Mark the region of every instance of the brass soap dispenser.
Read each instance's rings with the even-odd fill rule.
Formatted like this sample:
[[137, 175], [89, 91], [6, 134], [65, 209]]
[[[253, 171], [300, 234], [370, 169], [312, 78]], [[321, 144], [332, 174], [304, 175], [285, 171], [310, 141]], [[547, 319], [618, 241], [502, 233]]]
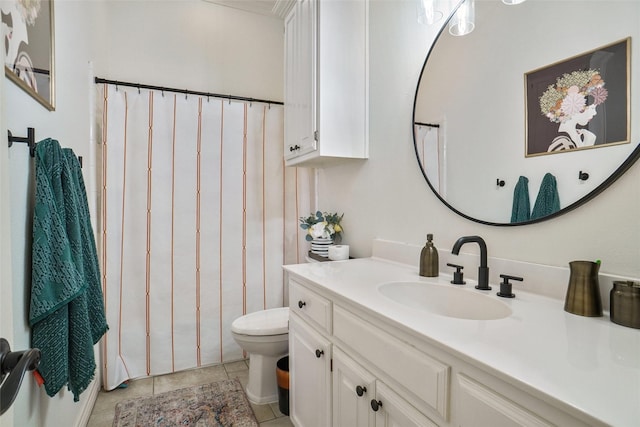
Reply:
[[439, 262], [438, 253], [436, 248], [433, 243], [433, 234], [427, 234], [427, 241], [424, 247], [422, 248], [420, 258], [420, 265], [419, 272], [420, 276], [429, 277], [437, 277], [439, 274]]

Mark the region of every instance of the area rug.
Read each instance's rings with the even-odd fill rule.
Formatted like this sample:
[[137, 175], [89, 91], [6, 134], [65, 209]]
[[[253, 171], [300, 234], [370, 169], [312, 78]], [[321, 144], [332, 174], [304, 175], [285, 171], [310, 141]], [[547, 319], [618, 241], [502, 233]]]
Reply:
[[185, 388], [156, 395], [123, 401], [117, 404], [113, 423], [113, 427], [171, 427], [175, 426], [204, 427], [259, 427], [246, 396], [238, 379], [230, 379], [212, 383]]

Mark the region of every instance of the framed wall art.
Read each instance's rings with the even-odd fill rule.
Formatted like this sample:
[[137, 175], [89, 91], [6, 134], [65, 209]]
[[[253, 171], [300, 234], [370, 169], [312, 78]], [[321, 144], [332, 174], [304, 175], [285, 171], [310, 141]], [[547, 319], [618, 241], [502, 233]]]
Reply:
[[627, 38], [525, 74], [526, 124], [526, 136], [525, 153], [526, 157], [588, 149], [626, 143], [630, 142], [630, 47], [631, 39]]
[[55, 110], [54, 83], [54, 23], [53, 0], [8, 0], [0, 2], [2, 29], [5, 51], [5, 73], [8, 78], [19, 86], [50, 111]]

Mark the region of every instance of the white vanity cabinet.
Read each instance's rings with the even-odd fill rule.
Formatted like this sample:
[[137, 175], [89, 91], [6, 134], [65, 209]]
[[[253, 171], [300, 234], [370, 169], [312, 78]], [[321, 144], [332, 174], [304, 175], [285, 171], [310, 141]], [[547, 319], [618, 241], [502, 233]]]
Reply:
[[464, 355], [456, 354], [400, 326], [392, 319], [369, 310], [355, 299], [346, 299], [306, 279], [289, 275], [290, 325], [290, 394], [291, 420], [296, 427], [390, 427], [394, 426], [411, 427], [517, 427], [546, 427], [550, 426], [579, 427], [604, 425], [587, 416], [572, 413], [560, 402], [552, 400], [540, 390], [531, 390], [503, 375], [497, 370], [475, 362]]
[[290, 281], [289, 287], [290, 309], [289, 332], [290, 404], [290, 420], [298, 427], [306, 427], [327, 426], [331, 425], [331, 373], [332, 345], [327, 337], [331, 332], [331, 302], [327, 299], [304, 287], [294, 281]]
[[[387, 296], [388, 285], [421, 282], [424, 286], [451, 289], [450, 277], [420, 278], [416, 267], [376, 257], [336, 262], [284, 265], [288, 281], [292, 322], [290, 333], [295, 337], [301, 323], [329, 342], [334, 361], [326, 394], [331, 412], [328, 424], [315, 422], [315, 426], [374, 426], [378, 425], [460, 427], [560, 426], [575, 427], [636, 426], [640, 417], [640, 369], [636, 363], [640, 344], [636, 330], [617, 325], [605, 318], [589, 318], [564, 312], [564, 300], [522, 291], [505, 302], [493, 292], [480, 296], [509, 306], [511, 315], [495, 320], [478, 320], [438, 314], [431, 303], [447, 303], [457, 305], [457, 301], [428, 299], [424, 305], [405, 304]], [[296, 412], [296, 401], [313, 392], [297, 385], [295, 381], [290, 392]], [[464, 292], [475, 295], [479, 291], [468, 285]], [[372, 416], [371, 400], [380, 407]], [[406, 288], [398, 285], [396, 292], [404, 292]]]
[[285, 108], [284, 129], [285, 147], [284, 158], [287, 166], [323, 167], [345, 159], [364, 159], [368, 157], [368, 0], [297, 0], [285, 20]]
[[289, 280], [290, 320], [289, 324], [291, 420], [296, 427], [334, 426], [339, 427], [381, 427], [385, 426], [422, 427], [438, 426], [420, 410], [446, 417], [448, 395], [449, 367], [445, 365], [392, 336], [371, 326], [368, 321], [353, 314], [343, 307], [336, 304], [327, 297], [315, 292], [296, 280]]

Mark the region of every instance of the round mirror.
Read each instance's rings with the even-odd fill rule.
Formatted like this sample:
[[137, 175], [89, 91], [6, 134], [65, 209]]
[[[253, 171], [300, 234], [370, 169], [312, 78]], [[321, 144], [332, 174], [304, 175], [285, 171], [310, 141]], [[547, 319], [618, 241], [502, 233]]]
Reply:
[[638, 129], [640, 120], [638, 109], [631, 109], [631, 100], [640, 99], [639, 68], [631, 64], [640, 57], [640, 1], [560, 1], [530, 0], [510, 7], [499, 0], [477, 0], [475, 4], [475, 24], [471, 33], [463, 36], [451, 36], [445, 24], [425, 61], [414, 100], [414, 143], [419, 164], [430, 187], [449, 208], [470, 220], [491, 225], [522, 225], [549, 219], [580, 206], [604, 190], [633, 164], [640, 154]]

